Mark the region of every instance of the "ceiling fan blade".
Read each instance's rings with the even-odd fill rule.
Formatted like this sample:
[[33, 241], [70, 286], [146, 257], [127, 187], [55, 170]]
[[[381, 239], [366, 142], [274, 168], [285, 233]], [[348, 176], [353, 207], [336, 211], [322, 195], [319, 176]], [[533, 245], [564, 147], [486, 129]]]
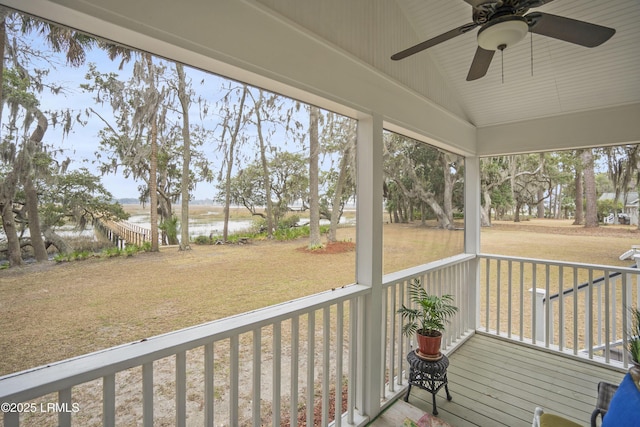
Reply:
[[475, 8], [476, 7], [486, 3], [497, 3], [497, 0], [463, 0], [470, 5]]
[[553, 1], [554, 0], [528, 0], [527, 4], [526, 5], [527, 8], [536, 8], [549, 3]]
[[466, 80], [471, 81], [478, 79], [485, 76], [491, 63], [493, 57], [496, 51], [490, 50], [486, 50], [478, 46], [475, 54]]
[[534, 12], [524, 16], [529, 22], [529, 31], [538, 34], [550, 37], [588, 47], [595, 47], [600, 45], [610, 39], [615, 33], [615, 29], [551, 14], [538, 12]]
[[476, 27], [477, 23], [468, 23], [426, 41], [420, 43], [395, 54], [391, 56], [391, 60], [400, 60], [431, 47], [465, 33]]

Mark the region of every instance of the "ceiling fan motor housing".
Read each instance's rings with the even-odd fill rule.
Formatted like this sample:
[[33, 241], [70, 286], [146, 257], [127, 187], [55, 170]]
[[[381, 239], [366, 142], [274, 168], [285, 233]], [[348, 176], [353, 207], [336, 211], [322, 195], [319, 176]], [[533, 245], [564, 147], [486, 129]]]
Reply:
[[492, 20], [484, 25], [479, 31], [477, 37], [478, 44], [482, 49], [495, 51], [496, 50], [502, 50], [517, 43], [523, 39], [529, 31], [529, 27], [527, 21], [524, 17], [516, 15], [506, 15]]

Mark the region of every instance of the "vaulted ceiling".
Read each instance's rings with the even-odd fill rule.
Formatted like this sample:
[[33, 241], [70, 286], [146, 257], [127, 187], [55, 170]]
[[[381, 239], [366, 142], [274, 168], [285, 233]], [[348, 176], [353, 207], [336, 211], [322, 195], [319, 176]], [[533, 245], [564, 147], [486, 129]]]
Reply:
[[390, 56], [396, 52], [472, 21], [472, 7], [464, 0], [397, 0], [375, 5], [367, 0], [332, 1], [258, 0], [263, 4], [319, 35], [479, 127], [507, 123], [580, 111], [594, 110], [640, 102], [640, 0], [556, 0], [531, 10], [559, 15], [614, 28], [617, 32], [608, 42], [596, 48], [588, 48], [538, 35], [534, 35], [505, 50], [502, 58], [496, 53], [486, 76], [476, 81], [465, 81], [476, 47], [476, 29], [398, 62], [391, 61]]

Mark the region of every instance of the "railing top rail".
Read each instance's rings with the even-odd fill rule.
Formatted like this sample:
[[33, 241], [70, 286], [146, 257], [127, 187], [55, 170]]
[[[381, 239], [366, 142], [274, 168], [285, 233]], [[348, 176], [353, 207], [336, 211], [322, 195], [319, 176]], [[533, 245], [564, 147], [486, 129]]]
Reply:
[[566, 261], [550, 260], [530, 258], [480, 253], [482, 254], [478, 254], [478, 258], [512, 261], [530, 263], [534, 263], [544, 265], [555, 265], [576, 268], [581, 268], [593, 270], [607, 270], [622, 273], [640, 274], [640, 270], [633, 267], [626, 267], [607, 265], [594, 264], [571, 262]]
[[361, 285], [350, 285], [310, 296], [222, 319], [111, 348], [44, 366], [8, 375], [0, 378], [0, 402], [22, 402], [63, 389], [153, 361], [157, 360], [213, 342], [281, 321], [366, 294], [371, 288]]
[[469, 261], [476, 258], [476, 254], [461, 254], [457, 255], [431, 262], [399, 271], [387, 274], [383, 276], [383, 286], [389, 286], [399, 282], [405, 280], [420, 276], [426, 272], [436, 270], [458, 264]]

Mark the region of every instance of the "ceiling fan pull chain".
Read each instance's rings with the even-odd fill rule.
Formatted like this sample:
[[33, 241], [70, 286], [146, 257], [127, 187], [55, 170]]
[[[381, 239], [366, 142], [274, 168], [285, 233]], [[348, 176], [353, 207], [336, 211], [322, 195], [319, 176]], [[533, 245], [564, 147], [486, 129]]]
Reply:
[[534, 73], [533, 72], [533, 33], [531, 32], [530, 46], [531, 58], [531, 75], [533, 78]]
[[504, 84], [504, 48], [502, 48], [501, 50], [500, 48], [501, 54], [501, 68], [502, 80], [502, 84]]

